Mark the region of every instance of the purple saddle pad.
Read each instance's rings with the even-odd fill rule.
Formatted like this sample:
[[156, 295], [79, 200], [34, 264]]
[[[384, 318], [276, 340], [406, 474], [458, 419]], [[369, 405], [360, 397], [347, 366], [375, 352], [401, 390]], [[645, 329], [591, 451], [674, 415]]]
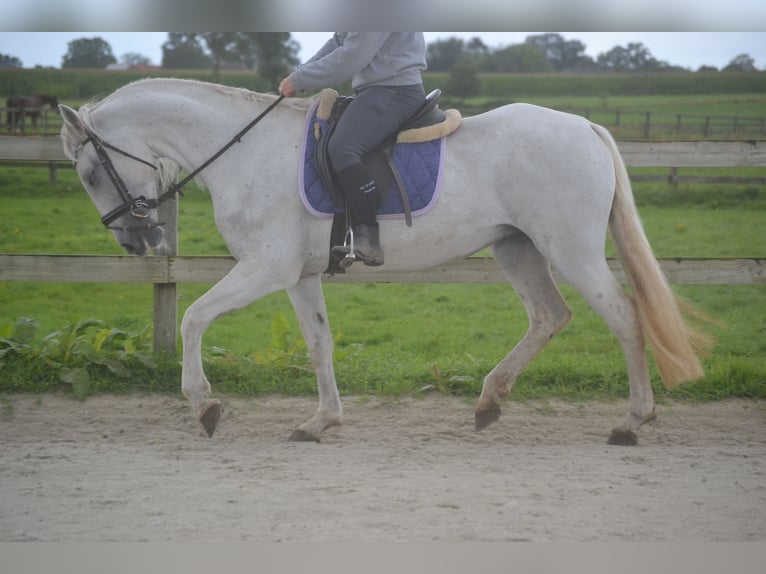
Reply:
[[[394, 159], [408, 194], [412, 217], [422, 215], [430, 211], [438, 197], [440, 190], [446, 138], [442, 138], [422, 143], [399, 143], [395, 146]], [[341, 210], [336, 207], [332, 198], [314, 166], [313, 156], [316, 145], [313, 126], [316, 120], [325, 128], [324, 121], [316, 119], [317, 104], [309, 111], [303, 140], [302, 161], [300, 165], [299, 184], [301, 197], [308, 211], [319, 217], [331, 217]], [[404, 208], [400, 192], [394, 180], [384, 203], [377, 212], [380, 218], [404, 218]]]

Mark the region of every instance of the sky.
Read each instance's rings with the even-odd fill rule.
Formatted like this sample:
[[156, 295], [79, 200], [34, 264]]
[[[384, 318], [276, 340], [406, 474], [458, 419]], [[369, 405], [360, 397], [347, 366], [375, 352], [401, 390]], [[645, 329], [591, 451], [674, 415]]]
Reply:
[[[738, 55], [745, 53], [754, 58], [757, 69], [766, 70], [766, 32], [740, 31], [720, 32], [690, 31], [686, 32], [558, 32], [567, 40], [580, 40], [586, 47], [585, 53], [594, 58], [616, 46], [625, 46], [629, 43], [642, 43], [655, 59], [692, 70], [706, 64], [721, 69]], [[156, 65], [160, 65], [162, 58], [161, 46], [167, 39], [167, 32], [0, 32], [0, 53], [19, 58], [24, 67], [46, 66], [59, 67], [71, 41], [82, 38], [100, 37], [109, 43], [116, 58], [131, 52], [146, 56]], [[457, 37], [467, 40], [479, 36], [490, 49], [523, 43], [528, 35], [542, 32], [425, 32], [427, 42]], [[330, 32], [293, 32], [292, 37], [302, 46], [298, 58], [305, 62], [330, 36]]]

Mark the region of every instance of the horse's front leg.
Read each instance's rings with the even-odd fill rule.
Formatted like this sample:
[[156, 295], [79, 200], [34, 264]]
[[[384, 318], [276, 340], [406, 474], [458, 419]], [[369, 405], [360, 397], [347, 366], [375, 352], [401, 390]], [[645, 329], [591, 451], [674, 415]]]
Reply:
[[181, 325], [183, 345], [182, 390], [209, 436], [213, 435], [222, 411], [220, 401], [209, 398], [211, 387], [204, 373], [201, 354], [203, 335], [213, 320], [220, 316], [243, 307], [264, 296], [289, 286], [289, 281], [279, 282], [279, 273], [263, 273], [262, 269], [270, 269], [268, 265], [243, 260], [237, 263], [228, 274], [190, 306], [185, 313]]
[[287, 291], [299, 321], [304, 339], [310, 354], [317, 380], [319, 399], [319, 406], [315, 415], [295, 430], [289, 439], [299, 441], [319, 441], [322, 432], [329, 427], [342, 425], [342, 407], [336, 383], [333, 364], [333, 340], [327, 316], [320, 275], [312, 275], [301, 278], [298, 283]]

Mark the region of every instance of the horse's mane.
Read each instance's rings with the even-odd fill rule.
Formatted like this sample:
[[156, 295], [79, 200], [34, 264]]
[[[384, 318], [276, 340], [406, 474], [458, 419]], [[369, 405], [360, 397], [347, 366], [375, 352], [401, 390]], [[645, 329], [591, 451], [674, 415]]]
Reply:
[[[87, 114], [93, 111], [103, 104], [125, 91], [152, 86], [160, 87], [165, 83], [170, 88], [174, 88], [180, 85], [184, 88], [183, 92], [188, 94], [197, 89], [218, 93], [239, 101], [262, 103], [268, 105], [277, 99], [278, 95], [270, 93], [259, 93], [248, 89], [190, 79], [170, 78], [146, 78], [137, 80], [119, 88], [110, 94], [97, 96], [81, 106], [80, 110]], [[300, 111], [307, 111], [314, 103], [314, 98], [287, 98], [279, 105]]]

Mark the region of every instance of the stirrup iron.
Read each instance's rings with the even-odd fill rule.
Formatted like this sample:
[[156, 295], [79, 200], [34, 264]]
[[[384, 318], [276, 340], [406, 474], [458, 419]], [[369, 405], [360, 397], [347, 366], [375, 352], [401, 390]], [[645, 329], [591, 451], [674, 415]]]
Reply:
[[354, 235], [352, 227], [350, 225], [345, 234], [343, 247], [348, 250], [345, 256], [339, 262], [339, 266], [343, 268], [347, 268], [353, 264], [357, 259], [354, 249]]

